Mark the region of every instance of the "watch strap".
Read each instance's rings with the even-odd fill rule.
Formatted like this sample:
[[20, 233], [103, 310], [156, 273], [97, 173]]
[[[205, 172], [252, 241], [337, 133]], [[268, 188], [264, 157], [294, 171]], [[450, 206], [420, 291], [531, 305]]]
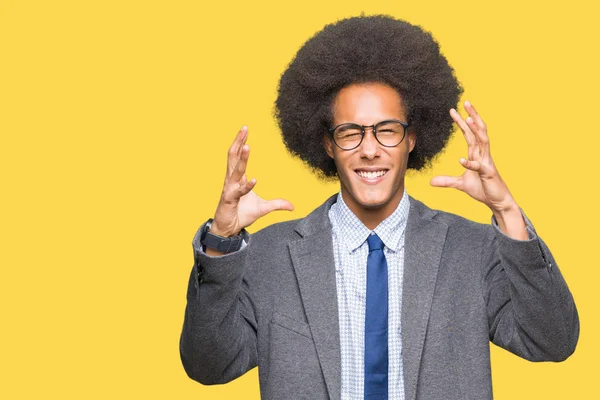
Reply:
[[234, 252], [240, 249], [247, 234], [244, 228], [238, 235], [229, 237], [224, 237], [211, 233], [210, 229], [213, 219], [209, 219], [205, 225], [201, 237], [201, 243], [203, 246], [211, 248], [225, 254]]

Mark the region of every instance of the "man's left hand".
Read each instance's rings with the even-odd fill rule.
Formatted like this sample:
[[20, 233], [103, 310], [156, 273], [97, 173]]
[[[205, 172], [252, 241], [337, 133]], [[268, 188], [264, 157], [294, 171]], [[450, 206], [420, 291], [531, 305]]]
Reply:
[[454, 109], [450, 109], [450, 115], [460, 128], [468, 145], [468, 159], [461, 158], [460, 162], [466, 170], [460, 177], [446, 176], [437, 176], [431, 179], [430, 185], [438, 187], [451, 187], [462, 191], [477, 200], [487, 205], [492, 211], [498, 222], [501, 229], [506, 233], [516, 238], [523, 239], [527, 237], [525, 225], [518, 206], [511, 194], [506, 184], [500, 176], [492, 159], [486, 125], [470, 102], [465, 101], [464, 107], [469, 116], [465, 119]]

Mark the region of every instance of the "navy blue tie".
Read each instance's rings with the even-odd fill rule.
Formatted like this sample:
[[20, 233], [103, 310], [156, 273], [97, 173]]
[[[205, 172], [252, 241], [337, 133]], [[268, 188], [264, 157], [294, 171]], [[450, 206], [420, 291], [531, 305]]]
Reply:
[[364, 366], [365, 370], [364, 387], [364, 398], [370, 400], [388, 400], [388, 281], [387, 264], [383, 250], [383, 242], [375, 233], [368, 237], [369, 254], [367, 261], [367, 281], [365, 327], [365, 339]]

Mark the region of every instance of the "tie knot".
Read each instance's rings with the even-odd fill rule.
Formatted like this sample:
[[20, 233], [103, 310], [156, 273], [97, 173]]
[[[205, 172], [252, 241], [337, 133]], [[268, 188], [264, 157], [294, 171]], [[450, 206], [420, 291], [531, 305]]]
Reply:
[[369, 252], [371, 252], [375, 250], [382, 250], [383, 248], [383, 243], [381, 239], [379, 238], [377, 234], [370, 234], [367, 240], [369, 248]]

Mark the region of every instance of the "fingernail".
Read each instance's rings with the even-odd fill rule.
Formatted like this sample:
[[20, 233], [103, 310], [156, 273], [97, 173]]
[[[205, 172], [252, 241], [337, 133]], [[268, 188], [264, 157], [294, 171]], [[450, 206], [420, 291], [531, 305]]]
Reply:
[[243, 126], [242, 126], [241, 130], [246, 130], [249, 128], [245, 125]]
[[471, 103], [467, 100], [466, 102], [465, 100], [465, 104], [464, 102], [465, 106], [471, 106]]
[[467, 117], [466, 121], [469, 123], [472, 123], [473, 121], [474, 120], [470, 117]]
[[461, 164], [465, 164], [467, 162], [466, 159], [462, 158], [460, 158], [460, 162]]

